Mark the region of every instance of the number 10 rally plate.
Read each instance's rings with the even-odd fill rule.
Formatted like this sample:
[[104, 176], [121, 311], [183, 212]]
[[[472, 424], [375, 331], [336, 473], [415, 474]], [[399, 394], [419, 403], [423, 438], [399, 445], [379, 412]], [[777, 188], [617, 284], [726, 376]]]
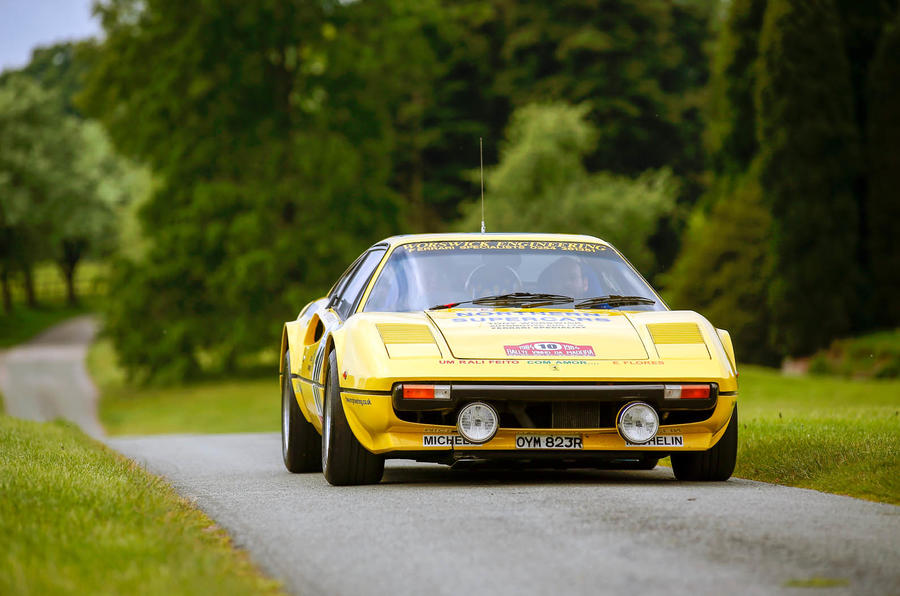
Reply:
[[516, 449], [555, 449], [578, 450], [583, 449], [583, 440], [581, 435], [557, 435], [517, 434], [515, 443]]

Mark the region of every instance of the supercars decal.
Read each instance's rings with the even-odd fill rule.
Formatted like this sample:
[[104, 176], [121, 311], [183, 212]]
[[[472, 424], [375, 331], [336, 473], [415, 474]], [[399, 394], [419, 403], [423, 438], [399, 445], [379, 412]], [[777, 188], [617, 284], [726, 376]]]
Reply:
[[399, 247], [412, 252], [420, 252], [454, 250], [545, 250], [590, 253], [599, 253], [607, 250], [606, 246], [598, 244], [582, 242], [534, 241], [485, 240], [487, 241], [444, 241], [422, 242], [406, 244]]
[[574, 356], [591, 357], [596, 356], [592, 346], [588, 345], [577, 345], [560, 342], [531, 342], [523, 344], [504, 346], [505, 351], [508, 356], [536, 356], [540, 357], [555, 356], [569, 357]]

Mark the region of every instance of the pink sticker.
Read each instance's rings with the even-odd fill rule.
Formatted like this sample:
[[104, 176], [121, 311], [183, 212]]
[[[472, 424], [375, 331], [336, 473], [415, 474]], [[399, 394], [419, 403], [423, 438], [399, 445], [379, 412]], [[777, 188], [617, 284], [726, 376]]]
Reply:
[[554, 356], [573, 357], [596, 356], [591, 345], [575, 345], [566, 343], [554, 342], [532, 342], [524, 344], [504, 346], [507, 356]]

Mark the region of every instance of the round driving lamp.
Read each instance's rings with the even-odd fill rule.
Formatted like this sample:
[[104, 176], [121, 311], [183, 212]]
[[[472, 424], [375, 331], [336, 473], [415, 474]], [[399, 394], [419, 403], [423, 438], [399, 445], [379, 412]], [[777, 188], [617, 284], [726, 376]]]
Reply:
[[654, 408], [645, 402], [631, 402], [621, 409], [617, 418], [617, 428], [620, 435], [626, 442], [633, 444], [645, 444], [654, 438], [659, 428], [659, 417]]
[[489, 404], [482, 402], [473, 402], [463, 407], [458, 414], [457, 425], [458, 431], [463, 438], [472, 443], [479, 444], [489, 441], [495, 434], [499, 425], [499, 418], [495, 409]]

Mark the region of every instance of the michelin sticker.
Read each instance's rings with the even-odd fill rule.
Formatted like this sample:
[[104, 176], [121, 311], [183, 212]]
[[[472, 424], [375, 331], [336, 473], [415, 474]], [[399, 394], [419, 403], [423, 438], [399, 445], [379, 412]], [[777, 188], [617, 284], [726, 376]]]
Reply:
[[637, 444], [631, 443], [626, 441], [626, 446], [631, 447], [684, 447], [684, 440], [682, 435], [658, 435], [646, 443]]
[[478, 444], [470, 442], [460, 435], [454, 434], [440, 434], [438, 435], [423, 435], [423, 446], [428, 447], [446, 447], [450, 446], [454, 447], [471, 446], [477, 446]]

